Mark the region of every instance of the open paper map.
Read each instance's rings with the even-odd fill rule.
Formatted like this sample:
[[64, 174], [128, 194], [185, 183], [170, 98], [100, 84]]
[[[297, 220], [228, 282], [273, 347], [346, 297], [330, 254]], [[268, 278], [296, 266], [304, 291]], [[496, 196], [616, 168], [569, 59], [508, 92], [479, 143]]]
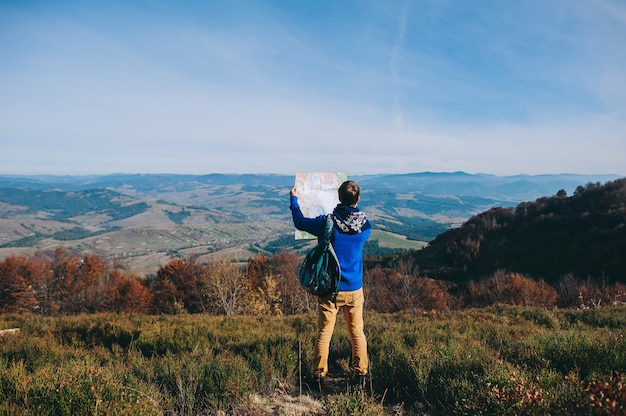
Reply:
[[[312, 218], [321, 215], [331, 213], [339, 201], [337, 192], [339, 187], [347, 178], [346, 173], [336, 172], [314, 172], [310, 173], [297, 173], [295, 180], [295, 186], [298, 191], [298, 201], [304, 216]], [[310, 239], [316, 237], [308, 233], [296, 229], [295, 236], [296, 239]]]

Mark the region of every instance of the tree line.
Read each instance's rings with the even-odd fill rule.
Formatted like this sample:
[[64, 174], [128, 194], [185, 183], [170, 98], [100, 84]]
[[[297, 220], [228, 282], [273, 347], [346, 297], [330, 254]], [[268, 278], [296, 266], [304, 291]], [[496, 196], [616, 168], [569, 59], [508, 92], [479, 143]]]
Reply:
[[267, 315], [294, 314], [311, 310], [314, 305], [313, 298], [300, 289], [297, 277], [299, 261], [294, 253], [279, 253], [270, 257], [259, 255], [249, 259], [244, 266], [223, 259], [208, 263], [202, 263], [193, 255], [186, 258], [173, 258], [154, 274], [143, 277], [129, 271], [121, 261], [108, 262], [95, 253], [82, 256], [75, 255], [63, 246], [50, 253], [40, 252], [31, 257], [14, 255], [6, 257], [0, 264], [0, 312], [7, 313], [34, 312], [49, 316], [85, 313], [118, 312], [166, 314], [190, 313]]
[[[173, 258], [155, 273], [144, 277], [131, 272], [119, 261], [106, 261], [94, 253], [83, 256], [74, 255], [63, 246], [49, 253], [39, 252], [31, 257], [12, 255], [0, 262], [0, 313], [33, 312], [48, 316], [108, 312], [117, 313], [164, 314], [205, 313], [213, 315], [290, 315], [310, 312], [316, 308], [316, 299], [300, 288], [298, 278], [301, 257], [294, 251], [283, 251], [270, 256], [259, 254], [247, 260], [243, 265], [222, 259], [207, 263], [202, 262], [193, 255], [183, 258]], [[581, 278], [568, 274], [552, 285], [521, 274], [498, 270], [485, 278], [462, 285], [420, 276], [418, 265], [401, 259], [392, 264], [382, 265], [368, 260], [364, 276], [364, 288], [366, 295], [366, 309], [384, 313], [391, 313], [404, 310], [446, 310], [502, 304], [535, 306], [551, 308], [560, 306], [586, 308], [626, 304], [626, 285]]]

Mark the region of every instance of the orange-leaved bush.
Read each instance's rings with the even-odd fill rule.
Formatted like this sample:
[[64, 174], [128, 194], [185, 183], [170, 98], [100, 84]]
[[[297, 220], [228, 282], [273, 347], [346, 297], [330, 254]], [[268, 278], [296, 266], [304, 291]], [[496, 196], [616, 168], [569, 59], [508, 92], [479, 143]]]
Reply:
[[465, 304], [468, 306], [479, 307], [497, 304], [504, 304], [526, 306], [544, 307], [551, 308], [557, 305], [558, 295], [555, 289], [544, 281], [537, 281], [518, 273], [510, 273], [502, 270], [498, 270], [490, 276], [477, 282], [472, 281], [468, 285], [465, 297]]

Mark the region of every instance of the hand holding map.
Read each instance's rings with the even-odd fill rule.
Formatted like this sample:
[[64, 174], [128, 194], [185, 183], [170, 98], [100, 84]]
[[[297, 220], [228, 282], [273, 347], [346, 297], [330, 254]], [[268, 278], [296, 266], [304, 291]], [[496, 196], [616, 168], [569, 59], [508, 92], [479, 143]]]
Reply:
[[[309, 173], [297, 173], [295, 180], [295, 187], [297, 190], [299, 204], [304, 216], [311, 218], [326, 214], [331, 213], [339, 201], [338, 198], [338, 188], [347, 178], [346, 173], [338, 172], [313, 172]], [[316, 237], [308, 233], [302, 231], [296, 230], [295, 235], [295, 239], [310, 239]]]

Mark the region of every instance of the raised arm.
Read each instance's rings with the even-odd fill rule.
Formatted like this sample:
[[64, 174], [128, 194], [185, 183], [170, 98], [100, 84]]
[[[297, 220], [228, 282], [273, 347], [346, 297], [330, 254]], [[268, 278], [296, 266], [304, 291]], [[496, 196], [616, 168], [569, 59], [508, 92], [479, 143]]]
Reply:
[[290, 208], [294, 225], [299, 230], [304, 231], [319, 237], [323, 234], [325, 229], [326, 219], [324, 215], [319, 216], [315, 218], [308, 218], [303, 215], [298, 203], [298, 195], [296, 187], [292, 187], [290, 194]]

